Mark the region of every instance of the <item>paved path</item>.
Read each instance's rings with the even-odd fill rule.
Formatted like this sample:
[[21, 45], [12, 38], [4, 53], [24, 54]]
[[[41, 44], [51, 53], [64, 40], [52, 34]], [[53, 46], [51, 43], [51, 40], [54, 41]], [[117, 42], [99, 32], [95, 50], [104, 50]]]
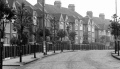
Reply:
[[[40, 60], [47, 57], [61, 53], [61, 51], [56, 51], [56, 53], [53, 53], [53, 51], [49, 51], [49, 53], [48, 51], [46, 56], [43, 55], [43, 53], [36, 53], [36, 57], [38, 58], [33, 58], [33, 54], [28, 55], [24, 56], [22, 56], [22, 63], [19, 62], [19, 57], [11, 59], [5, 60], [3, 62], [3, 69], [15, 69], [19, 67], [20, 66], [21, 66], [32, 63], [33, 61], [37, 61], [39, 59]], [[64, 50], [63, 53], [68, 52], [70, 51], [68, 50]]]
[[[36, 53], [36, 56], [37, 58], [32, 57], [35, 55], [32, 54], [24, 56], [22, 56], [22, 63], [19, 62], [20, 57], [19, 59], [19, 57], [6, 60], [3, 61], [3, 69], [15, 69], [22, 65], [25, 65], [26, 64], [34, 61], [42, 58], [43, 57], [43, 53]], [[52, 54], [54, 52], [48, 52], [48, 55]]]
[[39, 60], [30, 64], [23, 66], [17, 69], [120, 69], [120, 61], [116, 59], [111, 56], [111, 52], [114, 50], [89, 50], [87, 51], [77, 51], [73, 52], [63, 53], [53, 56], [45, 58], [41, 60]]

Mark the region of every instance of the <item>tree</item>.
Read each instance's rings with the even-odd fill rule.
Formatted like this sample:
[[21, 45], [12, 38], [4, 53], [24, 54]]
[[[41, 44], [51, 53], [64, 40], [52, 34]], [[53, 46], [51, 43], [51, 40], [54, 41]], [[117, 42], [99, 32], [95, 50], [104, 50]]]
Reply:
[[11, 20], [14, 16], [15, 14], [15, 10], [12, 9], [14, 8], [7, 6], [9, 5], [2, 0], [0, 0], [0, 22], [1, 20], [1, 19], [6, 18], [7, 20]]
[[17, 45], [18, 41], [17, 37], [14, 37], [14, 36], [10, 39], [10, 43], [13, 45]]
[[[69, 33], [69, 37], [71, 41], [72, 46], [72, 48], [75, 41], [76, 32], [74, 31], [73, 31]], [[74, 51], [74, 48], [73, 49]]]
[[[109, 28], [111, 32], [111, 33], [114, 37], [115, 41], [115, 54], [117, 50], [117, 41], [116, 41], [118, 37], [119, 35], [120, 37], [120, 24], [118, 19], [116, 18], [119, 17], [115, 14], [114, 13], [113, 18], [115, 20], [111, 21], [113, 20], [109, 21], [112, 23], [109, 25]], [[119, 50], [119, 45], [118, 47], [118, 52]], [[118, 53], [119, 55], [119, 52]]]
[[101, 43], [110, 42], [110, 37], [108, 36], [104, 36], [106, 35], [100, 37], [100, 41]]
[[[51, 35], [51, 31], [50, 33], [49, 29], [45, 28], [45, 39], [46, 37]], [[41, 30], [38, 30], [38, 34], [42, 37], [43, 37], [43, 29], [39, 29]]]
[[100, 38], [100, 42], [103, 43], [105, 43], [106, 36], [101, 36]]
[[[17, 13], [16, 15], [17, 15], [17, 17], [15, 23], [14, 23], [14, 30], [17, 31], [18, 37], [19, 40], [25, 41], [22, 39], [25, 38], [29, 36], [29, 34], [28, 33], [31, 32], [29, 31], [29, 28], [31, 28], [32, 25], [34, 24], [32, 23], [33, 20], [32, 20], [32, 13], [30, 13], [30, 11], [29, 11], [25, 8], [25, 4], [23, 3], [21, 4], [21, 6], [18, 6]], [[27, 34], [27, 36], [26, 37], [23, 37], [25, 35]], [[23, 38], [22, 37], [23, 37]]]
[[75, 40], [76, 32], [73, 31], [69, 33], [69, 35], [71, 42], [73, 40], [74, 41]]
[[111, 21], [111, 24], [108, 26], [111, 28], [109, 28], [111, 32], [111, 33], [114, 37], [116, 39], [118, 35], [119, 37], [120, 33], [120, 24], [114, 21]]
[[[4, 27], [3, 27], [4, 22], [8, 21], [7, 22], [10, 22], [11, 20], [14, 16], [15, 15], [15, 10], [12, 7], [9, 7], [9, 5], [2, 0], [0, 0], [0, 37], [3, 38], [5, 33], [4, 33]], [[3, 22], [3, 21], [5, 21]]]
[[[14, 17], [14, 13], [15, 14], [13, 9], [12, 8], [11, 6], [10, 8], [8, 4], [3, 1], [5, 0], [0, 0], [0, 40], [3, 40], [4, 38], [4, 33], [5, 35], [4, 31], [5, 33], [4, 27], [5, 29], [4, 25], [5, 26], [4, 22], [5, 23], [4, 21], [12, 21], [10, 20]], [[5, 42], [1, 41], [0, 50], [0, 69], [2, 69], [3, 61], [3, 57], [2, 59], [3, 55], [3, 43]]]
[[[22, 45], [25, 44], [26, 42], [24, 43], [24, 41], [28, 41], [26, 40], [28, 37], [25, 36], [26, 34], [28, 34], [29, 32], [28, 30], [32, 24], [33, 25], [33, 16], [32, 13], [30, 13], [30, 11], [27, 10], [24, 3], [21, 3], [21, 5], [17, 7], [16, 14], [17, 17], [16, 17], [15, 23], [14, 23], [14, 30], [16, 30], [18, 35], [18, 39], [19, 39], [18, 45], [20, 46], [20, 51], [19, 52], [20, 53], [20, 62], [22, 62]], [[24, 36], [25, 36], [25, 37]]]
[[60, 39], [61, 37], [61, 42], [62, 40], [62, 38], [66, 36], [67, 35], [66, 31], [65, 31], [62, 29], [60, 29], [57, 33], [57, 35]]

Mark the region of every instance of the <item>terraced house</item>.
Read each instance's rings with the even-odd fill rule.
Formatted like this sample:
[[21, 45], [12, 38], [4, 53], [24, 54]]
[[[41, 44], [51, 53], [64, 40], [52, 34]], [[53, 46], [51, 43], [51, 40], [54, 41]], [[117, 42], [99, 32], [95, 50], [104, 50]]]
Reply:
[[[109, 36], [112, 41], [112, 35], [111, 37], [110, 32], [107, 28], [110, 23], [108, 19], [105, 19], [105, 15], [101, 14], [100, 13], [99, 17], [93, 17], [93, 12], [91, 11], [87, 11], [86, 16], [84, 17], [79, 14], [75, 11], [75, 6], [74, 4], [70, 4], [69, 3], [68, 8], [62, 7], [62, 5], [61, 1], [56, 1], [55, 0], [54, 5], [47, 4], [43, 5], [45, 6], [45, 27], [51, 31], [53, 33], [54, 28], [53, 27], [53, 23], [55, 23], [51, 21], [54, 19], [55, 21], [56, 27], [55, 32], [56, 32], [60, 29], [62, 29], [66, 31], [68, 33], [72, 31], [75, 31], [77, 35], [76, 35], [75, 39], [75, 43], [77, 44], [86, 43], [96, 42], [100, 42], [100, 38], [103, 36]], [[31, 23], [36, 23], [37, 25], [37, 29], [42, 29], [43, 27], [42, 15], [43, 13], [42, 8], [43, 10], [42, 0], [37, 0], [37, 2], [34, 6], [30, 4], [30, 3], [25, 0], [6, 0], [8, 3], [16, 9], [17, 9], [16, 7], [20, 5], [23, 1], [26, 5], [26, 9], [30, 10], [31, 14], [33, 14], [33, 22]], [[69, 40], [67, 35], [65, 39], [64, 37], [64, 40]], [[6, 30], [9, 29], [8, 27]], [[30, 38], [32, 39], [35, 37]], [[68, 28], [69, 26], [69, 30]], [[33, 29], [34, 31], [34, 28]]]
[[[57, 21], [56, 23], [57, 25], [57, 30], [56, 31], [60, 29], [62, 29], [66, 31], [66, 32], [75, 31], [76, 31], [77, 34], [76, 39], [76, 43], [80, 43], [81, 40], [81, 42], [82, 44], [82, 39], [80, 40], [79, 37], [80, 39], [80, 32], [83, 32], [79, 30], [81, 29], [82, 31], [82, 27], [81, 28], [78, 26], [83, 26], [81, 24], [81, 22], [82, 16], [75, 11], [75, 5], [74, 4], [70, 4], [69, 3], [68, 8], [66, 8], [62, 7], [62, 5], [61, 1], [56, 1], [55, 0], [54, 5], [45, 4], [45, 8], [46, 16], [48, 15], [52, 17], [53, 20], [54, 16]], [[36, 9], [40, 9], [42, 12], [42, 0], [38, 0], [36, 5], [34, 6], [38, 8]], [[50, 23], [46, 22], [46, 24], [52, 25], [52, 23]], [[69, 25], [70, 27], [70, 28], [68, 31], [67, 29]], [[81, 36], [82, 38], [82, 34]]]
[[84, 26], [84, 32], [83, 36], [85, 37], [84, 41], [87, 42], [91, 43], [92, 42], [99, 42], [104, 43], [108, 45], [109, 45], [110, 42], [113, 41], [113, 37], [110, 33], [110, 30], [107, 28], [109, 28], [110, 20], [109, 19], [105, 19], [105, 15], [102, 13], [99, 14], [99, 17], [95, 17], [93, 16], [93, 12], [91, 11], [89, 11], [85, 14], [87, 14], [86, 17], [85, 17], [82, 19], [84, 23], [83, 22]]
[[[10, 8], [11, 7], [16, 10], [19, 9], [17, 7], [21, 5], [22, 1], [23, 2], [27, 5], [26, 6], [25, 8], [31, 11], [29, 12], [32, 14], [33, 14], [35, 9], [35, 7], [30, 4], [30, 3], [25, 0], [5, 0], [6, 4], [7, 2]], [[13, 29], [13, 25], [14, 21], [10, 22], [9, 21], [6, 25], [5, 34], [6, 32], [5, 39], [5, 45], [9, 45], [10, 44], [10, 40], [13, 36], [17, 37], [17, 31], [14, 31]], [[32, 39], [31, 37], [30, 39]]]

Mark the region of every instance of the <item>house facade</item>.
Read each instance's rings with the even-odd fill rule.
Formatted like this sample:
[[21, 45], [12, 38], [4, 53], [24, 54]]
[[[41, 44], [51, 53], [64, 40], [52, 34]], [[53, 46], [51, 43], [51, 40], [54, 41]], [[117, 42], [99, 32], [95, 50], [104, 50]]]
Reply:
[[[69, 3], [68, 8], [62, 7], [62, 5], [61, 1], [55, 1], [54, 4], [55, 5], [45, 4], [44, 12], [45, 10], [45, 27], [51, 31], [53, 36], [54, 32], [54, 30], [55, 28], [55, 35], [56, 35], [58, 30], [61, 29], [65, 30], [67, 33], [67, 35], [72, 31], [75, 31], [77, 35], [75, 37], [75, 44], [89, 43], [96, 42], [101, 42], [101, 37], [106, 36], [110, 38], [110, 41], [114, 39], [113, 38], [111, 35], [109, 30], [107, 29], [109, 24], [110, 24], [109, 19], [105, 19], [105, 15], [104, 14], [100, 14], [99, 17], [95, 17], [94, 18], [93, 13], [92, 11], [88, 11], [86, 12], [86, 16], [84, 17], [79, 14], [75, 11], [75, 6], [74, 4], [70, 4]], [[8, 0], [8, 3], [16, 9], [17, 9], [17, 5], [18, 7], [23, 1], [26, 5], [26, 9], [28, 9], [33, 15], [33, 22], [31, 22], [37, 25], [36, 27], [33, 28], [34, 31], [37, 26], [37, 30], [38, 29], [42, 29], [43, 27], [43, 11], [42, 0], [37, 0], [37, 2], [34, 6], [30, 4], [30, 3], [25, 0]], [[68, 36], [67, 36], [64, 38], [63, 39], [67, 41], [68, 39], [69, 41]], [[35, 41], [33, 40], [32, 39], [34, 39], [34, 36], [31, 35], [31, 41]], [[9, 36], [7, 35], [11, 33], [10, 32], [6, 32], [6, 36]], [[9, 40], [4, 41], [9, 43], [10, 37]], [[56, 27], [54, 28], [54, 22]], [[55, 22], [52, 21], [54, 18]], [[17, 32], [12, 33], [14, 34]], [[107, 42], [106, 38], [105, 41]]]
[[102, 13], [99, 14], [99, 17], [95, 17], [93, 16], [93, 12], [91, 11], [87, 11], [86, 15], [83, 19], [82, 17], [83, 23], [83, 34], [84, 40], [83, 38], [83, 43], [86, 43], [99, 42], [109, 45], [110, 42], [113, 41], [113, 36], [111, 34], [110, 30], [107, 28], [109, 28], [110, 20], [109, 19], [105, 19], [105, 15]]
[[[80, 28], [81, 30], [83, 29], [78, 27], [80, 26], [77, 26], [77, 30], [75, 26], [79, 24], [81, 27], [82, 25], [81, 26], [82, 22], [81, 24], [82, 21], [81, 20], [82, 16], [75, 11], [75, 5], [74, 4], [70, 4], [69, 3], [68, 8], [62, 7], [62, 5], [61, 1], [56, 1], [55, 0], [54, 5], [45, 4], [45, 8], [46, 14], [48, 14], [52, 16], [52, 20], [55, 16], [55, 19], [58, 21], [56, 22], [58, 27], [56, 28], [61, 29], [62, 29], [66, 31], [67, 33], [67, 34], [72, 31], [75, 31], [77, 34], [75, 40], [76, 43], [80, 43], [80, 40], [81, 42], [83, 41], [78, 38], [80, 38], [80, 31], [81, 33]], [[37, 3], [36, 5], [35, 3], [35, 7], [42, 9], [42, 0], [38, 0]], [[65, 40], [67, 40], [68, 36], [64, 37], [66, 38], [62, 38]], [[48, 23], [52, 25], [53, 22], [50, 22], [52, 23]], [[69, 25], [69, 30], [68, 28]]]

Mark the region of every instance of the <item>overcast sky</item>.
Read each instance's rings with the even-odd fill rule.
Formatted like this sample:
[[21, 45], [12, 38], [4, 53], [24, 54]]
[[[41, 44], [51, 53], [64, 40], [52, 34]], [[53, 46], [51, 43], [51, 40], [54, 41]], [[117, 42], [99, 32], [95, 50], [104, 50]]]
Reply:
[[[75, 9], [80, 15], [85, 16], [87, 11], [92, 11], [93, 12], [93, 16], [98, 17], [99, 17], [99, 13], [104, 13], [105, 14], [105, 18], [110, 19], [111, 19], [111, 17], [115, 12], [115, 0], [60, 0], [62, 4], [62, 7], [66, 7], [67, 8], [69, 4], [75, 4]], [[52, 4], [53, 5], [55, 0], [45, 0], [46, 2], [46, 4]], [[117, 13], [118, 11], [118, 16], [120, 16], [120, 0], [118, 0], [118, 4], [117, 2], [118, 6], [118, 10]], [[34, 5], [35, 4], [37, 3], [37, 0], [26, 0], [29, 2]]]

